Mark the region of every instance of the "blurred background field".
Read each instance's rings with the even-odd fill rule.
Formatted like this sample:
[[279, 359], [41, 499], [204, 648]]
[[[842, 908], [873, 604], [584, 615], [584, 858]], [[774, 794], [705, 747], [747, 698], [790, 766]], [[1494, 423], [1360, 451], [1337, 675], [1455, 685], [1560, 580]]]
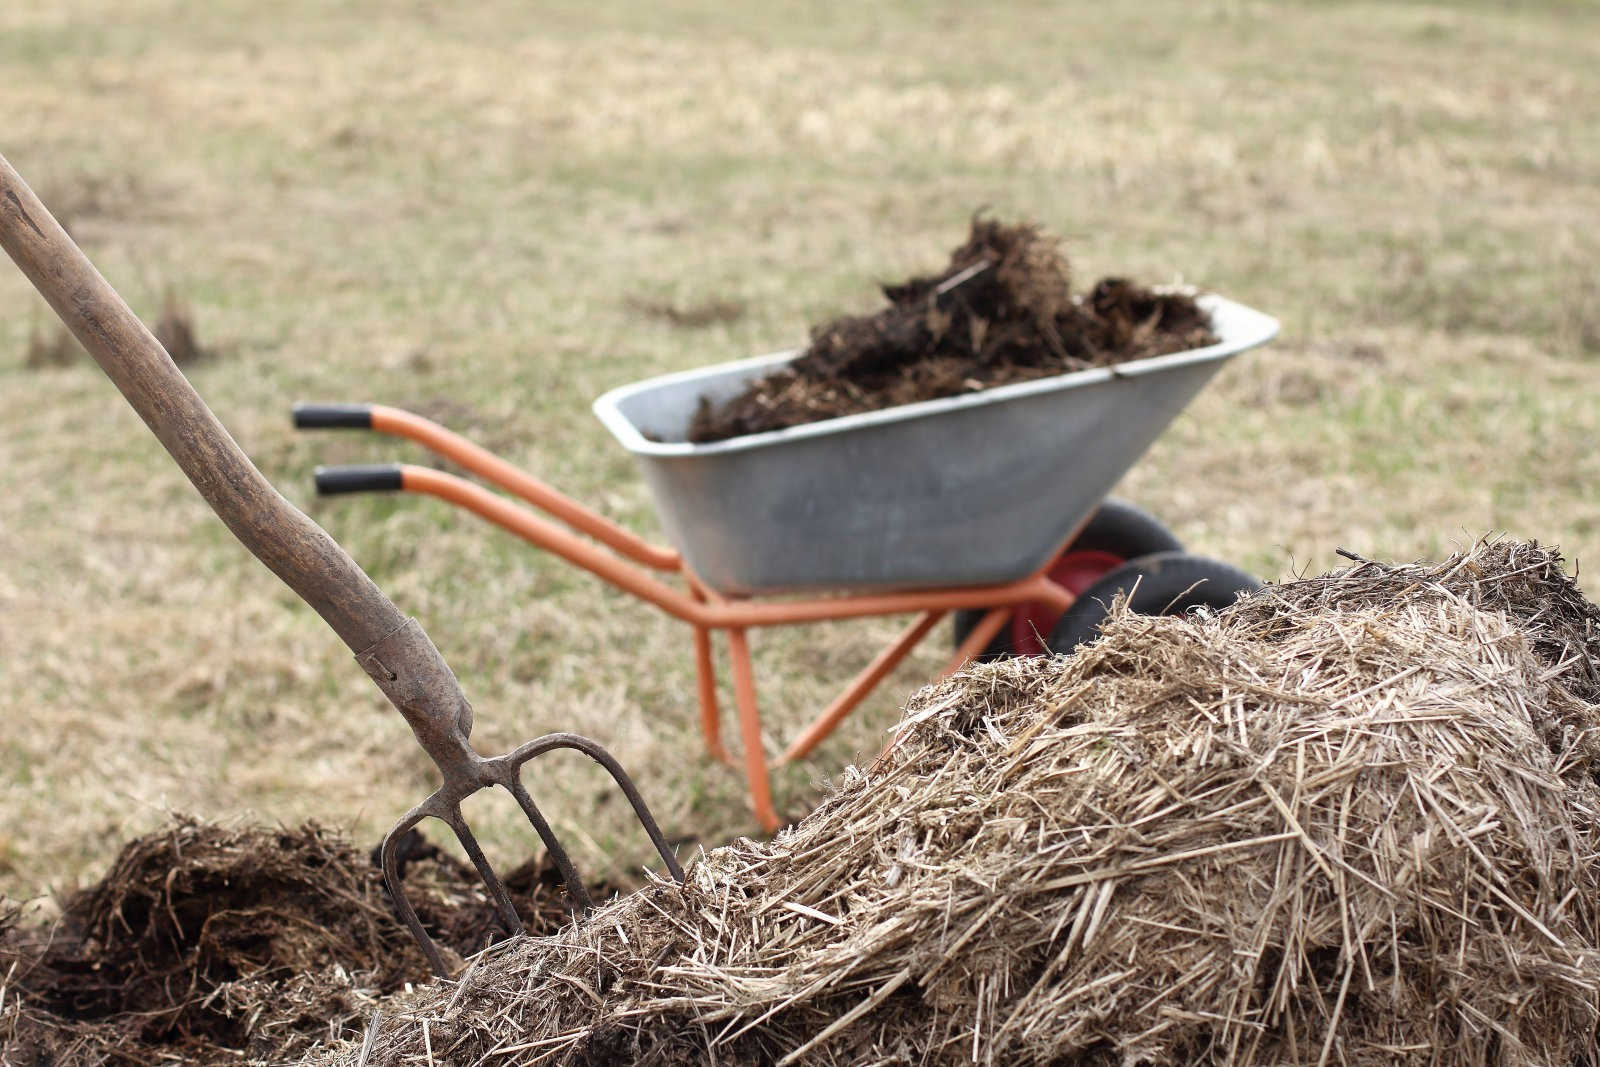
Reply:
[[[1600, 131], [1600, 11], [1593, 4], [1144, 2], [1136, 5], [715, 3], [245, 4], [32, 0], [0, 9], [1, 150], [148, 320], [176, 301], [206, 353], [185, 369], [266, 475], [331, 531], [444, 650], [476, 703], [479, 747], [493, 750], [552, 728], [590, 732], [633, 770], [669, 832], [712, 844], [752, 830], [739, 774], [702, 756], [686, 628], [466, 515], [424, 498], [315, 501], [308, 490], [315, 463], [422, 458], [396, 440], [293, 433], [286, 413], [294, 400], [373, 401], [411, 407], [463, 431], [637, 531], [659, 535], [642, 483], [587, 407], [603, 390], [641, 377], [801, 344], [809, 323], [878, 305], [873, 283], [938, 267], [979, 207], [1061, 233], [1085, 285], [1104, 274], [1194, 282], [1282, 317], [1282, 338], [1228, 367], [1117, 490], [1163, 517], [1191, 547], [1275, 578], [1334, 566], [1336, 546], [1387, 559], [1430, 557], [1492, 530], [1558, 544], [1582, 564], [1599, 551]], [[122, 840], [177, 809], [210, 817], [323, 818], [369, 841], [433, 785], [431, 766], [331, 632], [230, 538], [96, 368], [55, 345], [56, 322], [9, 265], [0, 284], [0, 893], [28, 897], [91, 875]], [[792, 735], [900, 626], [881, 620], [757, 634], [757, 675], [773, 735]], [[647, 851], [618, 797], [575, 759], [540, 762], [533, 792], [594, 876], [632, 871]], [[778, 775], [779, 806], [799, 815], [838, 768], [873, 753], [902, 700], [937, 668], [943, 650], [932, 642], [808, 762]], [[527, 848], [508, 804], [475, 812], [503, 855]]]

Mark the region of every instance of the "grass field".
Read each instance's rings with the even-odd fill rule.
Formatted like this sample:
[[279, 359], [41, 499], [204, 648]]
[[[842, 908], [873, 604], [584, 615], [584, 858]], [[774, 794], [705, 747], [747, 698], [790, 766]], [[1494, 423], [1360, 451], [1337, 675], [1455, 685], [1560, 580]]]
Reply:
[[[419, 617], [468, 687], [486, 751], [553, 728], [590, 732], [633, 769], [669, 831], [714, 843], [751, 830], [738, 774], [701, 756], [686, 629], [466, 516], [423, 498], [315, 501], [308, 492], [315, 463], [421, 457], [390, 440], [293, 434], [286, 413], [294, 400], [372, 400], [430, 412], [642, 533], [659, 534], [641, 482], [587, 407], [602, 390], [644, 376], [792, 345], [819, 319], [874, 306], [873, 282], [939, 266], [980, 206], [1063, 233], [1085, 283], [1105, 273], [1198, 283], [1282, 317], [1282, 339], [1226, 369], [1117, 490], [1161, 515], [1190, 546], [1275, 577], [1333, 566], [1338, 545], [1386, 558], [1430, 557], [1491, 530], [1557, 543], [1583, 563], [1600, 554], [1600, 280], [1599, 9], [1594, 4], [1146, 2], [1138, 5], [713, 3], [375, 4], [33, 0], [0, 8], [3, 151], [138, 311], [153, 318], [168, 290], [186, 303], [211, 360], [191, 366], [192, 380], [267, 475], [330, 530], [403, 608]], [[39, 368], [26, 357], [56, 326], [17, 271], [3, 267], [0, 294], [0, 893], [28, 897], [93, 874], [123, 839], [178, 809], [212, 817], [323, 818], [369, 841], [433, 786], [433, 770], [332, 633], [230, 539], [110, 385], [88, 361]], [[773, 736], [791, 735], [901, 624], [883, 620], [758, 634], [757, 674]], [[589, 872], [627, 871], [646, 853], [617, 796], [575, 759], [541, 762], [530, 784]], [[779, 804], [798, 814], [830, 773], [873, 752], [899, 704], [943, 658], [933, 641], [810, 760], [778, 776]], [[508, 803], [475, 813], [502, 854], [523, 846]], [[675, 322], [716, 303], [732, 310], [697, 328]]]

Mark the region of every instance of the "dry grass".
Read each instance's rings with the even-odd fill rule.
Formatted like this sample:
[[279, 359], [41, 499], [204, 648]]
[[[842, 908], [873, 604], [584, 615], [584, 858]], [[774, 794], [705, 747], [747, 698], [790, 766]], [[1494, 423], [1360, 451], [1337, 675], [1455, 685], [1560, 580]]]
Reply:
[[1274, 588], [1210, 619], [1113, 618], [1103, 638], [1072, 657], [983, 665], [917, 694], [882, 760], [847, 777], [818, 810], [768, 843], [744, 840], [705, 855], [683, 886], [645, 889], [552, 938], [527, 940], [481, 957], [466, 975], [390, 1005], [362, 1063], [738, 1064], [1346, 1064], [1566, 1065], [1593, 1061], [1600, 980], [1600, 822], [1597, 609], [1577, 593], [1547, 549], [1505, 541], [1432, 566], [1373, 566]]
[[[1328, 564], [1337, 543], [1396, 558], [1441, 555], [1452, 540], [1499, 527], [1561, 544], [1582, 562], [1600, 546], [1600, 410], [1592, 401], [1600, 147], [1588, 104], [1600, 26], [1587, 5], [1176, 3], [1101, 8], [768, 5], [742, 12], [709, 3], [425, 6], [111, 3], [73, 0], [0, 8], [0, 63], [7, 71], [6, 153], [148, 320], [170, 284], [231, 358], [194, 367], [194, 381], [270, 477], [326, 524], [445, 651], [473, 694], [485, 748], [558, 727], [592, 732], [634, 769], [669, 829], [718, 842], [750, 829], [737, 776], [698, 757], [687, 636], [676, 624], [471, 521], [424, 500], [308, 501], [312, 464], [413, 455], [389, 442], [292, 435], [285, 411], [301, 398], [459, 406], [514, 459], [641, 532], [657, 530], [641, 485], [586, 408], [603, 389], [648, 374], [795, 344], [811, 322], [870, 305], [870, 283], [936, 265], [979, 205], [1062, 232], [1084, 276], [1184, 277], [1283, 316], [1284, 339], [1224, 373], [1121, 488], [1197, 548], [1272, 575]], [[323, 816], [370, 837], [431, 786], [431, 769], [334, 638], [232, 542], [93, 368], [26, 369], [36, 301], [10, 268], [0, 273], [0, 892], [25, 896], [84, 877], [170, 805], [205, 815]], [[757, 667], [773, 732], [792, 733], [898, 625], [887, 621], [761, 634]], [[540, 768], [534, 790], [593, 874], [646, 855], [617, 799], [586, 769], [556, 760]], [[798, 812], [817, 796], [814, 780], [877, 748], [895, 707], [938, 661], [917, 657], [830, 743], [779, 779], [780, 801]], [[640, 308], [702, 309], [722, 301], [746, 310], [690, 331]], [[521, 847], [509, 812], [483, 812], [498, 848]]]

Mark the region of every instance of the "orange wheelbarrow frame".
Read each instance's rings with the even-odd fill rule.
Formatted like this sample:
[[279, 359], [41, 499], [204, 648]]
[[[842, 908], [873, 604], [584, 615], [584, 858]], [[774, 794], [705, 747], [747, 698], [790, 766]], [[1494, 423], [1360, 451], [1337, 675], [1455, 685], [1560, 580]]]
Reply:
[[[1039, 601], [1062, 613], [1074, 602], [1073, 593], [1047, 576], [1050, 563], [1026, 578], [1005, 585], [763, 600], [724, 597], [701, 582], [676, 550], [648, 542], [462, 436], [414, 413], [382, 405], [300, 405], [295, 408], [295, 423], [302, 428], [363, 428], [411, 440], [529, 503], [604, 547], [599, 547], [529, 509], [466, 480], [438, 470], [409, 464], [317, 469], [318, 489], [325, 493], [392, 489], [427, 494], [467, 509], [691, 625], [693, 637], [701, 729], [709, 755], [732, 765], [733, 761], [723, 744], [710, 635], [714, 629], [727, 632], [734, 695], [744, 756], [743, 765], [755, 818], [768, 833], [783, 825], [772, 803], [770, 769], [809, 755], [920, 642], [948, 611], [981, 610], [986, 612], [953, 653], [940, 676], [954, 672], [988, 646], [1018, 605]], [[770, 764], [766, 759], [747, 635], [751, 628], [914, 613], [918, 618], [868, 664], [822, 712]], [[680, 573], [686, 588], [680, 589], [649, 572]], [[1081, 524], [1064, 538], [1051, 560], [1076, 537]]]

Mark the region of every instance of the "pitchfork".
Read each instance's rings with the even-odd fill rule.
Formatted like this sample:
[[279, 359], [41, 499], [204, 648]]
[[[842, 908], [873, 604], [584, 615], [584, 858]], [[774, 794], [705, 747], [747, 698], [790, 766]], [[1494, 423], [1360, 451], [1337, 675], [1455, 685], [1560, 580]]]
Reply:
[[406, 618], [326, 532], [277, 493], [240, 449], [155, 338], [85, 256], [8, 163], [0, 155], [0, 244], [140, 415], [214, 511], [247, 548], [323, 617], [355, 654], [357, 661], [405, 718], [443, 776], [443, 784], [388, 831], [380, 850], [384, 878], [397, 910], [438, 975], [447, 974], [446, 962], [403, 893], [396, 864], [400, 836], [430, 816], [450, 826], [481, 876], [508, 934], [520, 930], [520, 922], [503, 880], [494, 871], [467, 824], [462, 800], [487, 787], [502, 786], [512, 794], [554, 860], [576, 913], [592, 905], [565, 852], [521, 780], [524, 765], [556, 747], [578, 749], [605, 768], [621, 788], [672, 876], [681, 882], [684, 874], [637, 790], [618, 762], [595, 742], [572, 733], [553, 733], [530, 741], [503, 756], [483, 757], [469, 744], [473, 712], [449, 666], [415, 619]]

